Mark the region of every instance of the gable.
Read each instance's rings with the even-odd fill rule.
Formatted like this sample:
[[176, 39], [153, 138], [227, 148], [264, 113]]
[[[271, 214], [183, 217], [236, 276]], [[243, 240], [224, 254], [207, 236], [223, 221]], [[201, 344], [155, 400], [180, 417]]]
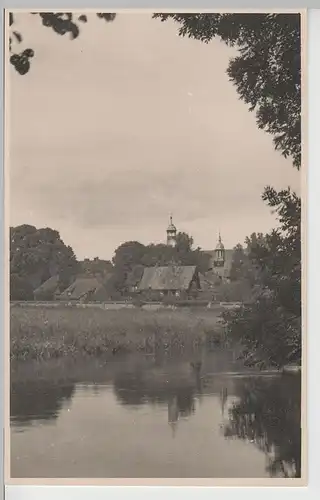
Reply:
[[142, 278], [138, 287], [140, 291], [149, 289], [154, 290], [187, 290], [192, 282], [196, 272], [196, 266], [159, 266], [155, 267], [145, 268]]

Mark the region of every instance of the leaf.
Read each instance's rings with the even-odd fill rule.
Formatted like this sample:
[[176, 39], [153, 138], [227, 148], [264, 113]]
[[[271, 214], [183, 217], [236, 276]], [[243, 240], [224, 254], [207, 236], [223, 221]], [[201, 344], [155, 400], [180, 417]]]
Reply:
[[73, 23], [70, 29], [71, 37], [71, 39], [75, 39], [79, 37], [80, 32], [79, 28], [74, 24]]
[[15, 31], [13, 31], [13, 34], [18, 42], [19, 43], [21, 43], [23, 39], [21, 34], [19, 32]]
[[10, 11], [9, 16], [9, 26], [13, 26], [12, 25], [14, 22], [14, 17], [12, 13]]
[[80, 15], [78, 18], [79, 21], [86, 23], [87, 21], [87, 16], [85, 15]]
[[26, 48], [23, 52], [23, 56], [24, 54], [27, 58], [31, 58], [34, 57], [34, 50], [29, 48], [27, 50]]
[[15, 54], [10, 57], [10, 62], [15, 68], [17, 72], [21, 75], [25, 75], [29, 71], [30, 67], [29, 58], [22, 54]]
[[97, 13], [97, 17], [98, 17], [105, 20], [107, 22], [111, 22], [115, 19], [116, 15], [115, 13]]

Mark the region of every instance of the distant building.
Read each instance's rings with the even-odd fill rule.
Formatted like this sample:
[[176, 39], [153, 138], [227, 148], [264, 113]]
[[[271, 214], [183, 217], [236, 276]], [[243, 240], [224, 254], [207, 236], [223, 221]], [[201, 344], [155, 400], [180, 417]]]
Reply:
[[[230, 279], [230, 275], [234, 251], [233, 249], [225, 249], [224, 245], [222, 241], [220, 232], [219, 231], [218, 241], [215, 250], [205, 250], [202, 252], [210, 256], [210, 262], [208, 270], [213, 272], [220, 277], [223, 282], [228, 282]], [[177, 228], [173, 223], [172, 216], [170, 216], [170, 222], [168, 226], [166, 231], [167, 235], [167, 245], [174, 247], [177, 241]]]
[[179, 266], [172, 265], [168, 266], [163, 266], [149, 267], [145, 268], [143, 273], [142, 278], [137, 287], [139, 292], [149, 293], [161, 297], [168, 296], [168, 295], [177, 297], [184, 296], [188, 296], [198, 291], [200, 287], [199, 275], [196, 266]]
[[234, 251], [233, 249], [225, 249], [224, 245], [222, 241], [220, 233], [219, 232], [218, 242], [214, 250], [205, 250], [202, 252], [211, 256], [209, 267], [209, 271], [211, 271], [216, 275], [220, 277], [223, 282], [228, 282], [230, 279], [230, 274], [231, 270]]
[[170, 216], [170, 221], [169, 225], [167, 229], [167, 245], [172, 247], [176, 246], [176, 242], [177, 230], [172, 220], [172, 216]]

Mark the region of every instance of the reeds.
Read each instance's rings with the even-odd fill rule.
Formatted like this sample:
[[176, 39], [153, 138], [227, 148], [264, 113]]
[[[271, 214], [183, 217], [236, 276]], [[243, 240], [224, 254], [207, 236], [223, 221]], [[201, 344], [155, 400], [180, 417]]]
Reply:
[[101, 309], [81, 308], [67, 308], [63, 307], [49, 308], [44, 306], [35, 308], [23, 307], [11, 307], [11, 344], [10, 355], [12, 360], [42, 360], [58, 358], [65, 356], [72, 357], [79, 355], [85, 355], [108, 358], [120, 353], [126, 353], [138, 351], [148, 352], [159, 346], [166, 348], [176, 347], [183, 349], [189, 346], [194, 346], [205, 342], [206, 336], [215, 329], [219, 330], [219, 314], [206, 309], [190, 310], [173, 310], [145, 311], [138, 308], [106, 311]]

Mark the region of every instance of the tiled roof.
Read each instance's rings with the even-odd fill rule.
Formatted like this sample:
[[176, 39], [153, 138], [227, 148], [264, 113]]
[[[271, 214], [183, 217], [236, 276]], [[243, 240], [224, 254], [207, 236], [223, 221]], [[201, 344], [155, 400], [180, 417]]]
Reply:
[[97, 278], [93, 278], [87, 277], [89, 278], [77, 278], [74, 283], [73, 283], [62, 293], [61, 293], [59, 298], [62, 300], [67, 300], [69, 299], [78, 300], [89, 293], [95, 293], [104, 286], [100, 282]]
[[143, 275], [138, 287], [140, 291], [149, 289], [154, 290], [186, 290], [188, 289], [196, 271], [196, 266], [160, 266], [154, 267], [145, 268]]

